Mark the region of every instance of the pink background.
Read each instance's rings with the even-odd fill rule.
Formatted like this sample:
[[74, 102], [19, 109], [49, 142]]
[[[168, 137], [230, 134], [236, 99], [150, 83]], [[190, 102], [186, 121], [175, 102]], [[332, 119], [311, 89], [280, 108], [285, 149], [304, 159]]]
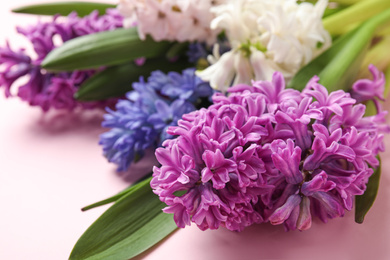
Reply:
[[[129, 186], [123, 177], [116, 174], [114, 165], [109, 165], [101, 155], [101, 149], [97, 144], [99, 134], [103, 131], [100, 127], [101, 113], [95, 112], [67, 114], [63, 112], [52, 112], [44, 116], [38, 108], [32, 108], [15, 98], [6, 100], [1, 90], [0, 100], [0, 259], [67, 259], [74, 244], [84, 231], [107, 207], [100, 208], [83, 213], [79, 209], [84, 206], [110, 196]], [[316, 220], [309, 231], [284, 233], [283, 227], [266, 224], [251, 227], [240, 233], [230, 232], [224, 229], [203, 232], [192, 226], [176, 232], [152, 250], [141, 255], [138, 259], [317, 259], [390, 259], [390, 189], [389, 152], [383, 154], [383, 175], [377, 200], [362, 225], [354, 224], [354, 212], [348, 212], [344, 218], [331, 220], [327, 225]], [[0, 12], [0, 44], [4, 45], [6, 37], [15, 46], [26, 46], [26, 41], [15, 33], [14, 26], [32, 24], [38, 19], [34, 16], [11, 14], [8, 10], [13, 7], [32, 3], [26, 0], [2, 1]], [[390, 136], [386, 136], [386, 143], [390, 148]]]

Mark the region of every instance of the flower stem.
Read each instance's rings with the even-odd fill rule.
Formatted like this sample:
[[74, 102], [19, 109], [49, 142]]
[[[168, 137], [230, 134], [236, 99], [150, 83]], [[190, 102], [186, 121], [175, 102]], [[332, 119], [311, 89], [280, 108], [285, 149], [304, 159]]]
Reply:
[[363, 0], [365, 1], [360, 1], [353, 5], [338, 12], [333, 15], [328, 16], [323, 19], [323, 23], [326, 30], [327, 30], [332, 34], [340, 34], [344, 33], [346, 28], [366, 20], [383, 11], [386, 9], [390, 8], [390, 0]]

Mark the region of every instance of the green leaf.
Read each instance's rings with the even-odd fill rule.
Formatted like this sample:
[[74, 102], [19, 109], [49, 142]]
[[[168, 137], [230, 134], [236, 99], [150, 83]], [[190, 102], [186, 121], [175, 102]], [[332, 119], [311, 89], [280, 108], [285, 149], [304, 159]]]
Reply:
[[86, 206], [81, 209], [82, 211], [86, 211], [94, 208], [108, 204], [114, 202], [118, 200], [127, 194], [135, 189], [136, 185], [133, 185], [129, 187], [115, 195], [103, 200], [97, 202], [90, 205]]
[[92, 224], [80, 238], [73, 249], [69, 259], [86, 259], [90, 260], [97, 259], [104, 259], [127, 260], [141, 253], [149, 248], [177, 229], [171, 214], [165, 214], [160, 210], [165, 206], [152, 191], [149, 185], [150, 177], [148, 179], [136, 185], [133, 190], [120, 199]]
[[169, 49], [172, 44], [166, 41], [156, 42], [148, 36], [144, 41], [139, 38], [136, 27], [131, 29], [119, 29], [92, 34], [76, 38], [66, 42], [61, 46], [51, 51], [46, 57], [42, 63], [42, 67], [50, 71], [68, 71], [86, 69], [97, 68], [103, 66], [118, 65], [135, 59], [140, 57], [151, 58], [161, 56]]
[[331, 2], [336, 3], [344, 5], [350, 5], [358, 3], [356, 2], [365, 1], [363, 0], [332, 0], [328, 2]]
[[327, 87], [328, 91], [334, 91], [338, 89], [349, 89], [355, 79], [358, 72], [366, 51], [377, 29], [384, 24], [390, 22], [390, 9], [388, 9], [364, 23], [353, 31], [341, 37], [327, 50], [300, 70], [290, 82], [288, 86], [300, 90], [304, 88], [309, 79], [315, 75], [320, 76], [320, 83], [326, 87]]
[[380, 13], [384, 10], [390, 8], [390, 0], [363, 0], [365, 1], [360, 1], [341, 11], [327, 17], [323, 19], [323, 23], [326, 30], [327, 30], [332, 34], [340, 34], [345, 32], [346, 28], [348, 29], [349, 27], [366, 20]]
[[334, 8], [326, 8], [323, 15], [323, 18], [333, 15], [341, 11], [342, 10], [343, 10], [347, 7], [344, 5], [340, 5]]
[[106, 9], [111, 8], [115, 8], [117, 5], [103, 3], [83, 2], [57, 2], [55, 3], [51, 3], [37, 4], [29, 5], [13, 9], [12, 12], [19, 13], [31, 14], [40, 15], [54, 15], [58, 14], [64, 16], [68, 16], [71, 12], [76, 11], [79, 17], [85, 16], [91, 13], [92, 11], [97, 10], [99, 13], [101, 15], [106, 13]]
[[133, 63], [128, 63], [112, 67], [109, 68], [93, 76], [84, 82], [74, 97], [81, 101], [90, 101], [103, 100], [112, 97], [120, 97], [132, 89], [132, 83], [139, 80], [140, 76], [148, 77], [152, 71], [159, 70], [164, 72], [175, 71], [181, 71], [193, 65], [185, 61], [181, 61], [171, 62], [164, 58], [157, 59], [147, 59], [145, 63], [140, 67]]
[[86, 206], [81, 209], [83, 211], [85, 211], [101, 206], [114, 202], [118, 200], [124, 196], [128, 193], [132, 191], [136, 188], [138, 184], [146, 179], [150, 179], [149, 177], [151, 176], [153, 172], [150, 172], [150, 173], [144, 176], [138, 180], [130, 186], [123, 190], [117, 194], [108, 198], [97, 202], [90, 205]]
[[[355, 222], [359, 223], [363, 223], [365, 215], [366, 215], [372, 206], [376, 198], [378, 190], [380, 180], [381, 170], [381, 165], [374, 171], [374, 172], [370, 178], [369, 179], [366, 190], [363, 195], [356, 196], [355, 207]], [[379, 162], [381, 163], [379, 156], [378, 155]]]

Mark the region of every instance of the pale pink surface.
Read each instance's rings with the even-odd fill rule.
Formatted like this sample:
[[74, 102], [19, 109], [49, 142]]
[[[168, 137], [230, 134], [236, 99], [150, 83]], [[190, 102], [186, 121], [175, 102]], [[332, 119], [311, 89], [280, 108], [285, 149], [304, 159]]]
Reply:
[[[39, 109], [30, 107], [16, 99], [6, 100], [0, 91], [0, 201], [2, 209], [0, 215], [0, 259], [66, 259], [78, 238], [84, 231], [106, 208], [100, 208], [82, 213], [79, 208], [116, 193], [128, 185], [122, 178], [115, 174], [115, 166], [108, 164], [101, 155], [101, 150], [97, 143], [99, 134], [103, 131], [99, 126], [101, 117], [99, 113], [76, 114], [54, 113], [43, 116]], [[234, 233], [223, 229], [203, 232], [193, 226], [175, 233], [154, 249], [140, 256], [139, 259], [198, 259], [223, 259], [227, 260], [244, 259], [390, 259], [390, 168], [390, 136], [386, 136], [388, 152], [382, 154], [383, 165], [382, 178], [377, 200], [362, 225], [355, 224], [352, 211], [343, 218], [331, 220], [326, 225], [316, 220], [310, 230], [303, 232], [285, 232], [281, 226], [261, 225], [253, 226], [240, 233]], [[16, 37], [13, 28], [14, 24], [27, 24], [35, 21], [36, 17], [11, 14], [7, 11], [12, 7], [32, 3], [26, 0], [16, 0], [1, 4], [0, 17], [2, 26], [0, 30], [0, 42], [3, 44], [6, 37], [19, 46], [26, 44], [19, 41], [23, 37]]]

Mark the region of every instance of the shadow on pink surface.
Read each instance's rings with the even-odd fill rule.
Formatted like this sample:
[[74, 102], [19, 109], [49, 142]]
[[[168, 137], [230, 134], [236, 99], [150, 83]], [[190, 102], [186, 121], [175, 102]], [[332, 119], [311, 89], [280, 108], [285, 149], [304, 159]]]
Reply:
[[31, 130], [37, 133], [41, 133], [51, 135], [60, 135], [65, 134], [71, 132], [79, 134], [82, 133], [94, 134], [98, 134], [106, 130], [100, 126], [103, 119], [104, 111], [97, 109], [93, 110], [89, 110], [71, 111], [73, 112], [65, 111], [50, 111], [47, 113], [42, 113], [37, 119], [35, 123], [31, 121]]
[[147, 174], [152, 172], [153, 168], [153, 166], [158, 165], [158, 162], [154, 154], [154, 149], [149, 149], [145, 151], [145, 153], [144, 157], [139, 161], [135, 163], [132, 163], [127, 171], [121, 172], [116, 172], [117, 176], [119, 177], [124, 181], [129, 183], [133, 183], [147, 175]]

